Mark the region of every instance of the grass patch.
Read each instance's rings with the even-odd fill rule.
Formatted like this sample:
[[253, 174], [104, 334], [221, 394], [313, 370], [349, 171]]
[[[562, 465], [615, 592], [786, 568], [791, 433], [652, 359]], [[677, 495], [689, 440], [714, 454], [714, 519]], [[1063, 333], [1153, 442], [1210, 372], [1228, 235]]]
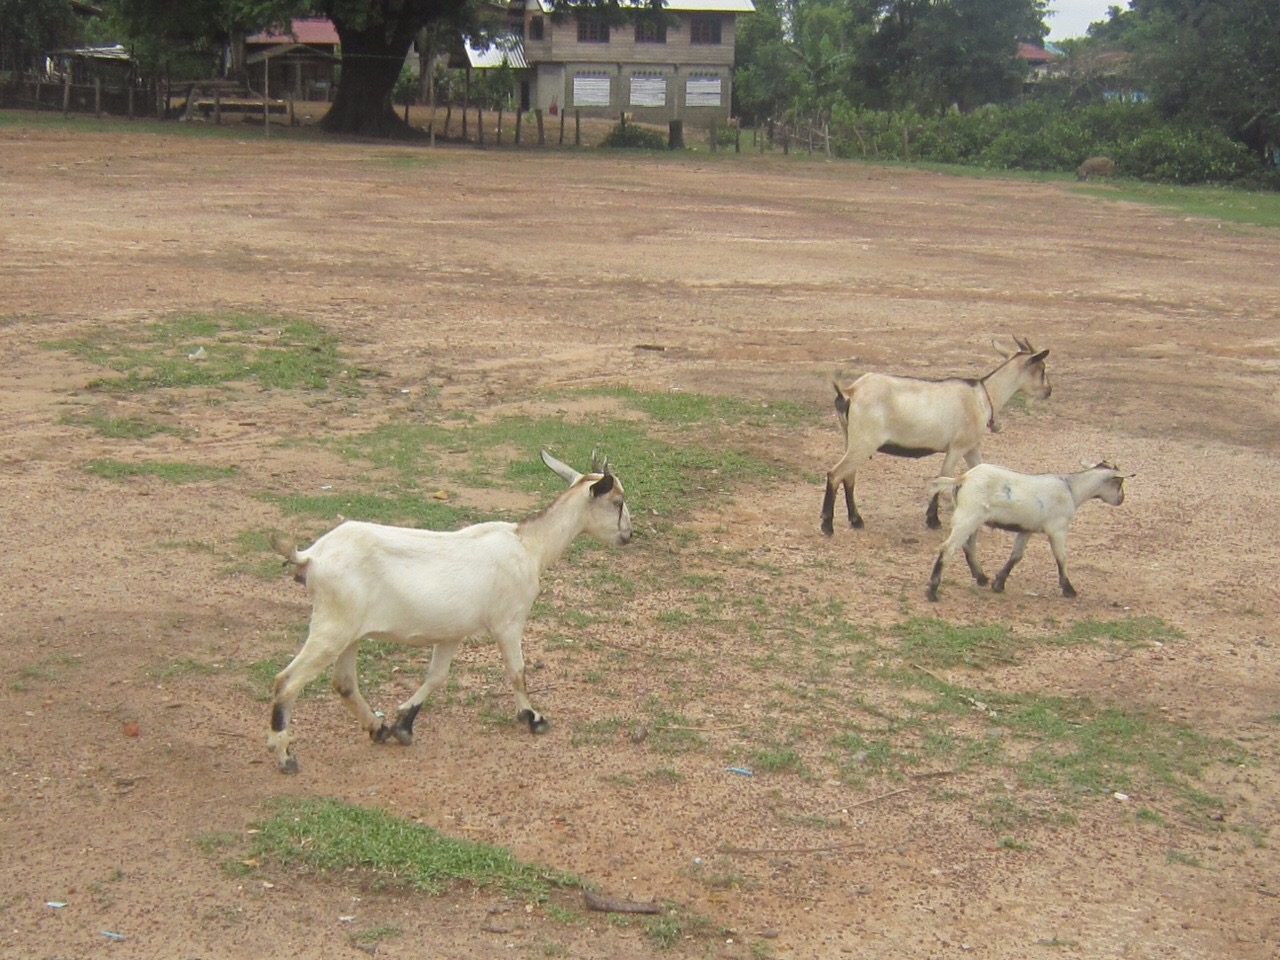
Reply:
[[153, 477], [172, 484], [180, 484], [215, 481], [235, 476], [237, 472], [236, 468], [173, 462], [140, 461], [126, 462], [107, 458], [88, 461], [84, 466], [85, 471], [100, 478], [111, 480], [124, 480], [140, 477]]
[[154, 389], [227, 385], [233, 382], [253, 383], [265, 388], [323, 390], [334, 385], [345, 371], [337, 340], [318, 325], [308, 321], [249, 314], [213, 314], [191, 313], [172, 316], [143, 326], [105, 328], [83, 338], [45, 342], [44, 348], [64, 350], [88, 363], [110, 369], [116, 374], [91, 381], [90, 388], [115, 393], [135, 393]]
[[571, 874], [519, 861], [507, 849], [446, 836], [436, 830], [385, 813], [325, 798], [286, 798], [273, 803], [270, 816], [256, 825], [251, 856], [260, 861], [270, 861], [325, 873], [358, 869], [382, 882], [439, 894], [460, 883], [497, 888], [505, 893], [538, 903], [547, 900], [555, 890], [581, 886], [581, 882]]
[[176, 428], [151, 418], [130, 416], [122, 417], [112, 417], [100, 414], [68, 416], [62, 418], [62, 423], [89, 428], [104, 438], [122, 440], [144, 440], [159, 435], [166, 434], [177, 435], [181, 432]]
[[895, 627], [893, 632], [898, 638], [900, 651], [904, 658], [925, 667], [942, 668], [961, 666], [984, 668], [996, 663], [1015, 663], [1016, 643], [1005, 627], [993, 624], [970, 626], [953, 625], [939, 619], [919, 617], [911, 619]]
[[1273, 192], [1257, 192], [1222, 187], [1161, 185], [1124, 180], [1114, 182], [1104, 191], [1099, 189], [1100, 194], [1112, 199], [1139, 202], [1172, 209], [1184, 215], [1271, 228], [1280, 227], [1280, 194]]

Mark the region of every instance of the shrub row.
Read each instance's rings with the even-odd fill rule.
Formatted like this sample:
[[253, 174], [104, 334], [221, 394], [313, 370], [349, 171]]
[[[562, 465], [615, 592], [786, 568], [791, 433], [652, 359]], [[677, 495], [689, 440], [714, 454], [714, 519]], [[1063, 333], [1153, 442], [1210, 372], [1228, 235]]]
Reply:
[[1120, 175], [1153, 182], [1182, 183], [1242, 183], [1277, 186], [1280, 180], [1242, 145], [1214, 129], [1174, 125], [1161, 120], [1149, 104], [1112, 102], [1077, 107], [1039, 101], [1013, 106], [994, 106], [963, 114], [954, 111], [935, 118], [909, 112], [866, 111], [846, 105], [831, 111], [831, 151], [839, 156], [965, 164], [987, 168], [1071, 172], [1085, 157], [1102, 154], [1114, 158]]

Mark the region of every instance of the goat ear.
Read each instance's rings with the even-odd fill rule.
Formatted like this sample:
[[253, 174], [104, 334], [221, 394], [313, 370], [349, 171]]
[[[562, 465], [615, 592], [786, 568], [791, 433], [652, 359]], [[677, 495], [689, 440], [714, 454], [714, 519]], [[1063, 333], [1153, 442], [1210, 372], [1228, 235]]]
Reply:
[[597, 497], [602, 496], [610, 492], [614, 486], [614, 477], [609, 474], [605, 474], [602, 478], [591, 485], [592, 494]]
[[575, 483], [582, 475], [567, 465], [552, 456], [545, 449], [541, 451], [541, 457], [546, 466], [571, 485]]
[[1048, 355], [1050, 352], [1049, 348], [1034, 354], [1033, 354], [1029, 361], [1031, 363], [1042, 362]]
[[997, 352], [1007, 359], [1011, 358], [1017, 353], [1016, 349], [1012, 351], [1003, 346], [993, 338], [991, 343]]

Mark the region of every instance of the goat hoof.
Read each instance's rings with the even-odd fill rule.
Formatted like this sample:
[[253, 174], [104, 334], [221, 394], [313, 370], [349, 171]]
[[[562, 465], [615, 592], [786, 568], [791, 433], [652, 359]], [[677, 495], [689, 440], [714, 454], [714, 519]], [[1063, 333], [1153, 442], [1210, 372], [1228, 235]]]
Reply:
[[992, 590], [996, 593], [1003, 593], [1005, 586], [1004, 581], [998, 579], [992, 583]]
[[832, 537], [834, 532], [833, 523], [829, 520], [822, 520], [821, 529], [822, 534], [828, 537]]
[[975, 576], [975, 580], [978, 586], [987, 586], [989, 582], [988, 578], [984, 575]]
[[850, 520], [850, 528], [856, 530], [863, 529], [865, 525], [863, 518], [859, 516]]
[[383, 721], [380, 727], [370, 731], [369, 735], [372, 741], [376, 743], [384, 743], [394, 732], [394, 728]]
[[536, 734], [546, 733], [551, 726], [545, 717], [531, 710], [521, 710], [517, 715], [517, 720], [525, 722], [528, 726], [531, 733]]
[[391, 732], [399, 743], [404, 746], [411, 746], [414, 740], [414, 734], [412, 729], [396, 726], [391, 728]]
[[937, 589], [935, 588], [929, 588], [927, 591], [927, 599], [932, 602], [938, 602]]
[[1077, 597], [1077, 592], [1073, 587], [1069, 586], [1064, 587], [1062, 593], [1064, 598], [1073, 599]]
[[297, 774], [299, 770], [298, 763], [295, 756], [289, 755], [282, 761], [278, 761], [278, 771], [283, 774]]
[[926, 524], [929, 529], [935, 530], [941, 528], [941, 522], [937, 516], [928, 516], [926, 519]]

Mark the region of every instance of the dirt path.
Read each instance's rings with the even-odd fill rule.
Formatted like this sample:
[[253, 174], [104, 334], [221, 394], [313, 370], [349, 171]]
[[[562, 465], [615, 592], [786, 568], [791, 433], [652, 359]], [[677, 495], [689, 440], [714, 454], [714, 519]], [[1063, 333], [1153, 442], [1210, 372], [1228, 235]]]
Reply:
[[[158, 136], [118, 126], [98, 134], [16, 124], [0, 130], [0, 591], [5, 865], [0, 903], [0, 953], [10, 957], [329, 958], [352, 952], [370, 930], [396, 931], [364, 946], [383, 957], [650, 957], [661, 952], [640, 926], [585, 913], [571, 921], [484, 890], [433, 897], [378, 888], [351, 874], [318, 879], [271, 868], [229, 873], [211, 838], [242, 839], [271, 797], [325, 795], [374, 806], [585, 876], [612, 895], [671, 901], [711, 922], [666, 955], [739, 957], [1270, 958], [1280, 949], [1280, 870], [1273, 833], [1278, 811], [1280, 451], [1280, 235], [1109, 201], [1083, 188], [779, 158], [611, 156]], [[808, 752], [809, 775], [727, 775], [723, 759], [744, 751], [742, 724], [788, 724], [776, 693], [804, 680], [746, 668], [767, 647], [658, 617], [669, 597], [632, 598], [601, 640], [628, 655], [625, 668], [595, 660], [590, 683], [553, 646], [547, 625], [531, 624], [528, 651], [553, 734], [534, 740], [483, 717], [509, 709], [488, 645], [469, 646], [454, 671], [458, 695], [425, 711], [412, 750], [371, 748], [331, 697], [300, 708], [304, 773], [281, 778], [265, 753], [266, 709], [246, 667], [289, 647], [308, 608], [295, 583], [244, 573], [243, 533], [282, 525], [280, 509], [264, 498], [359, 481], [361, 467], [301, 438], [350, 435], [394, 417], [411, 422], [553, 408], [545, 394], [602, 385], [800, 404], [812, 414], [782, 432], [731, 427], [726, 438], [789, 469], [795, 478], [709, 499], [684, 527], [725, 597], [841, 602], [852, 625], [869, 631], [916, 617], [1005, 624], [1020, 638], [1121, 617], [1154, 617], [1183, 636], [1165, 643], [1042, 646], [985, 675], [984, 683], [1146, 707], [1244, 750], [1248, 762], [1208, 766], [1200, 787], [1221, 802], [1214, 819], [1183, 820], [1168, 796], [1084, 799], [1067, 823], [1029, 823], [1011, 847], [973, 811], [1024, 789], [973, 773], [849, 782]], [[998, 360], [988, 341], [1012, 333], [1051, 349], [1052, 400], [1015, 413], [987, 457], [1028, 469], [1059, 470], [1107, 456], [1136, 473], [1124, 507], [1084, 509], [1072, 529], [1074, 604], [1056, 596], [1048, 549], [1036, 543], [1002, 598], [970, 587], [954, 567], [935, 607], [922, 594], [937, 537], [920, 523], [928, 462], [872, 461], [859, 488], [867, 530], [818, 535], [819, 475], [839, 454], [828, 380], [877, 368], [930, 376], [982, 374]], [[356, 367], [377, 372], [364, 394], [304, 402], [286, 391], [106, 394], [86, 388], [104, 369], [48, 343], [142, 328], [177, 313], [223, 311], [314, 321], [333, 332]], [[707, 736], [704, 750], [664, 759], [639, 737], [575, 747], [595, 717], [641, 717], [641, 704], [682, 678], [692, 687], [684, 712]], [[640, 579], [669, 562], [639, 504], [635, 550], [568, 561], [551, 590], [570, 601], [597, 564]], [[187, 484], [96, 476], [85, 464], [133, 457], [234, 469], [221, 479]], [[141, 439], [106, 439], [86, 418], [165, 416], [183, 429]], [[502, 491], [478, 485], [457, 495], [484, 510], [512, 508]], [[864, 678], [850, 674], [831, 712], [858, 711]], [[610, 451], [621, 477], [642, 480], [643, 451]], [[418, 681], [394, 679], [378, 698], [391, 705]], [[699, 681], [690, 652], [714, 665], [715, 682]]]

